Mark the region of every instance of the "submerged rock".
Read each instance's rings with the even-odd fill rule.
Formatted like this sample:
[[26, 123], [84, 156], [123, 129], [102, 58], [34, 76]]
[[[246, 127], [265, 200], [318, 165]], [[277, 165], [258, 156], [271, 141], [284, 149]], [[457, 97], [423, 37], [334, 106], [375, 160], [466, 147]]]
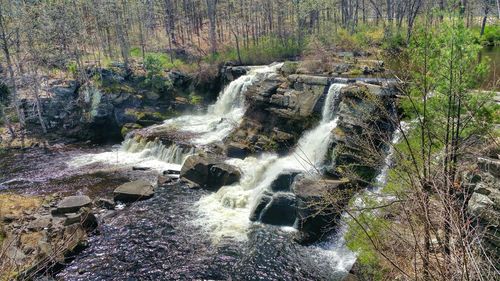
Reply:
[[148, 182], [144, 180], [139, 180], [127, 183], [126, 183], [118, 187], [114, 190], [114, 200], [122, 202], [132, 202], [140, 200], [145, 200], [150, 198], [154, 196], [154, 190], [152, 185]]
[[80, 210], [80, 208], [90, 206], [92, 202], [90, 198], [88, 196], [84, 195], [80, 195], [76, 196], [69, 196], [62, 199], [57, 205], [55, 212], [57, 214], [74, 213]]
[[240, 180], [241, 174], [237, 168], [225, 163], [221, 160], [213, 157], [207, 157], [198, 155], [194, 155], [187, 158], [182, 167], [180, 174], [181, 178], [186, 179], [197, 184], [202, 187], [211, 190], [218, 190], [221, 186], [230, 185]]

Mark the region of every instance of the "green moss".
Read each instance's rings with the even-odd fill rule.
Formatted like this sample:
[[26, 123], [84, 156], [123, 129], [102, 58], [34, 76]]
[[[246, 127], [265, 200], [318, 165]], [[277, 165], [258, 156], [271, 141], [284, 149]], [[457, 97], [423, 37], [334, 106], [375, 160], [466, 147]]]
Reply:
[[130, 132], [137, 129], [141, 129], [142, 127], [141, 125], [134, 123], [128, 123], [124, 125], [121, 130], [121, 135], [124, 137]]
[[189, 100], [190, 98], [190, 103], [194, 105], [199, 105], [203, 101], [203, 97], [199, 95], [197, 95], [193, 93], [191, 95], [190, 93]]

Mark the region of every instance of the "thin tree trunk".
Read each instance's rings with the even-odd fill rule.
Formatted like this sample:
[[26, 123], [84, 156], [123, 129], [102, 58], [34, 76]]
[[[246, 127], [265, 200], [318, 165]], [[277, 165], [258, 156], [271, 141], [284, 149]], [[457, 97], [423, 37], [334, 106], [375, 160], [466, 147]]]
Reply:
[[216, 10], [217, 0], [206, 0], [207, 6], [207, 11], [210, 25], [209, 29], [210, 45], [211, 52], [212, 54], [216, 54], [217, 53], [216, 22]]
[[7, 36], [7, 32], [4, 19], [2, 6], [0, 4], [0, 38], [2, 42], [2, 48], [7, 65], [9, 76], [10, 88], [11, 94], [15, 109], [21, 125], [23, 128], [25, 125], [25, 117], [23, 112], [20, 107], [17, 94], [17, 87], [15, 79], [15, 75], [12, 61], [9, 48]]

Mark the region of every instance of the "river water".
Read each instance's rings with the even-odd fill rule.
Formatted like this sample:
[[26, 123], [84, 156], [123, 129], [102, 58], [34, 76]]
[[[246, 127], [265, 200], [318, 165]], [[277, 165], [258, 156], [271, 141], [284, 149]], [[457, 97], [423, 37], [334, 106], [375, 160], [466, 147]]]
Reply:
[[[190, 189], [178, 183], [157, 188], [153, 199], [134, 203], [119, 211], [99, 215], [100, 223], [97, 234], [90, 237], [89, 247], [75, 257], [73, 261], [54, 276], [61, 280], [341, 280], [355, 261], [355, 255], [345, 248], [341, 231], [313, 245], [303, 246], [293, 240], [297, 230], [291, 227], [279, 227], [257, 223], [250, 223], [248, 214], [257, 197], [282, 171], [289, 169], [317, 173], [326, 155], [331, 132], [336, 125], [333, 107], [341, 85], [334, 84], [329, 90], [321, 122], [300, 139], [297, 149], [287, 156], [265, 155], [258, 158], [250, 157], [244, 160], [234, 159], [227, 161], [241, 168], [243, 175], [241, 183], [234, 186], [224, 187], [217, 193]], [[154, 182], [158, 173], [168, 169], [179, 169], [182, 163], [194, 150], [183, 150], [175, 146], [166, 147], [158, 143], [137, 143], [127, 139], [122, 145], [111, 147], [97, 147], [75, 146], [49, 152], [35, 149], [22, 153], [10, 153], [1, 157], [7, 160], [0, 165], [0, 190], [42, 195], [57, 192], [63, 195], [87, 194], [93, 198], [110, 197], [114, 188], [129, 180], [144, 179]], [[274, 74], [280, 65], [252, 68], [250, 72], [229, 84], [206, 114], [186, 116], [167, 121], [156, 128], [161, 130], [174, 128], [196, 133], [191, 142], [199, 146], [224, 138], [240, 122], [244, 112], [244, 92], [249, 85]], [[133, 170], [138, 166], [150, 168], [146, 171]]]

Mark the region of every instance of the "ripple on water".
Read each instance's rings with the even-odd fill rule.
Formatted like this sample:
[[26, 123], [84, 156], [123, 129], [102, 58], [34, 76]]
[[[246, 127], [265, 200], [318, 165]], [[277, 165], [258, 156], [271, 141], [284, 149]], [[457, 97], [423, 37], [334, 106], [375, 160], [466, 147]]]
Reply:
[[100, 226], [100, 235], [93, 237], [89, 247], [56, 277], [66, 280], [122, 280], [128, 278], [135, 279], [166, 280], [193, 280], [198, 279], [225, 280], [340, 280], [343, 273], [335, 271], [329, 262], [325, 260], [329, 256], [320, 254], [317, 248], [301, 246], [292, 241], [291, 232], [279, 228], [256, 224], [250, 227], [247, 241], [225, 240], [217, 244], [213, 244], [209, 235], [200, 227], [192, 222], [196, 213], [194, 205], [206, 192], [202, 190], [190, 190], [177, 185], [160, 188], [152, 199], [139, 202], [119, 212]]

